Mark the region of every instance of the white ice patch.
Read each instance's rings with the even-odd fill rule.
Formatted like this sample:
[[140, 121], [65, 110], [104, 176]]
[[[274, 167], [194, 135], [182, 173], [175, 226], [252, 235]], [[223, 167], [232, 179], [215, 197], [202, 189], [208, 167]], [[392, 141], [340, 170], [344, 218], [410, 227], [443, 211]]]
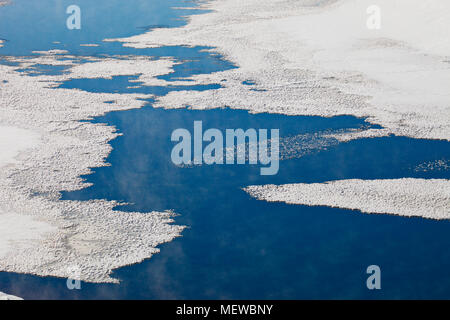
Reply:
[[291, 204], [314, 206], [325, 206], [359, 210], [366, 213], [391, 214], [410, 217], [415, 216], [433, 219], [450, 219], [450, 181], [441, 179], [421, 179], [406, 178], [402, 179], [378, 180], [360, 180], [356, 179], [307, 184], [303, 183], [282, 185], [249, 186], [244, 190], [257, 199], [273, 202], [283, 202]]
[[[342, 0], [338, 1], [284, 0], [233, 0], [219, 1], [215, 0], [202, 4], [201, 8], [213, 10], [206, 14], [191, 16], [187, 25], [180, 28], [156, 29], [144, 34], [122, 39], [109, 39], [105, 41], [121, 41], [127, 46], [141, 48], [171, 45], [210, 46], [236, 64], [240, 68], [208, 75], [195, 75], [189, 78], [194, 84], [221, 83], [225, 88], [207, 91], [174, 91], [159, 99], [156, 106], [170, 108], [190, 107], [200, 109], [226, 107], [247, 109], [253, 112], [269, 112], [293, 115], [317, 115], [322, 116], [351, 115], [368, 118], [372, 123], [382, 125], [389, 133], [418, 138], [441, 139], [450, 140], [450, 62], [450, 39], [447, 34], [450, 29], [450, 2], [430, 0]], [[381, 30], [367, 29], [367, 8], [377, 4], [382, 10]], [[242, 81], [249, 80], [256, 82], [255, 86], [242, 85]], [[373, 130], [367, 134], [380, 135]]]
[[45, 234], [57, 230], [47, 223], [39, 221], [30, 216], [23, 214], [19, 214], [12, 212], [5, 212], [0, 209], [0, 259], [4, 259], [9, 254], [13, 254], [29, 247], [34, 246], [35, 243], [40, 241], [44, 238]]
[[[168, 58], [162, 58], [155, 60], [146, 56], [124, 55], [116, 55], [106, 58], [100, 58], [89, 56], [75, 56], [68, 54], [63, 50], [51, 50], [47, 51], [34, 51], [39, 54], [38, 56], [24, 57], [6, 56], [5, 59], [19, 65], [14, 69], [22, 71], [26, 74], [32, 74], [37, 65], [60, 66], [65, 66], [67, 67], [63, 74], [49, 75], [45, 78], [46, 81], [61, 82], [73, 79], [94, 79], [98, 78], [111, 79], [116, 76], [139, 76], [135, 79], [131, 79], [130, 82], [138, 82], [139, 85], [133, 87], [138, 88], [142, 85], [148, 86], [155, 85], [167, 85], [167, 81], [158, 79], [156, 77], [163, 74], [168, 74], [173, 72], [173, 66], [180, 63]], [[24, 69], [29, 69], [32, 71], [24, 71]]]
[[[24, 299], [15, 296], [6, 294], [2, 292], [0, 292], [0, 300], [22, 300]], [[0, 4], [1, 6], [1, 2]]]
[[0, 168], [6, 165], [14, 163], [18, 161], [15, 158], [19, 153], [22, 150], [29, 148], [36, 145], [39, 141], [39, 135], [33, 131], [20, 129], [20, 128], [4, 126], [0, 126]]
[[119, 56], [115, 58], [109, 58], [94, 62], [90, 62], [73, 66], [70, 70], [69, 78], [103, 78], [110, 79], [114, 76], [139, 75], [138, 79], [132, 81], [136, 82], [143, 82], [143, 85], [151, 85], [157, 75], [172, 73], [175, 63], [168, 59], [153, 60], [147, 57], [133, 56], [129, 56], [123, 57]]

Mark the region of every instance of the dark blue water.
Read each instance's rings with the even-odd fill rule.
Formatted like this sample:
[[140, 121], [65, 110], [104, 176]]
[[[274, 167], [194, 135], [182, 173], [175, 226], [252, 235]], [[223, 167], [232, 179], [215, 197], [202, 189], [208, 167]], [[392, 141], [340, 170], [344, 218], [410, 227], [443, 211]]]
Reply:
[[[330, 118], [314, 117], [297, 117], [263, 114], [253, 115], [241, 110], [218, 109], [206, 111], [153, 109], [150, 102], [142, 109], [110, 113], [93, 121], [115, 125], [124, 135], [112, 141], [113, 150], [107, 160], [113, 166], [94, 169], [94, 173], [85, 177], [94, 186], [80, 191], [63, 194], [64, 199], [106, 199], [124, 201], [132, 204], [119, 210], [147, 211], [172, 209], [181, 215], [175, 218], [177, 224], [188, 225], [182, 237], [161, 246], [161, 252], [143, 263], [119, 269], [113, 275], [122, 281], [119, 285], [100, 285], [83, 283], [81, 291], [68, 291], [65, 280], [7, 273], [0, 273], [0, 289], [27, 298], [91, 299], [96, 298], [153, 299], [216, 299], [224, 298], [243, 299], [380, 298], [450, 298], [450, 263], [449, 240], [450, 222], [382, 215], [369, 215], [354, 211], [321, 207], [307, 207], [257, 201], [249, 197], [241, 188], [254, 184], [312, 182], [354, 178], [373, 179], [410, 177], [431, 178], [450, 178], [450, 171], [415, 172], [414, 167], [421, 163], [450, 157], [449, 143], [396, 137], [359, 140], [333, 146], [300, 158], [281, 161], [278, 176], [260, 176], [259, 166], [241, 165], [222, 165], [181, 168], [171, 164], [170, 155], [173, 144], [169, 139], [173, 129], [180, 128], [192, 129], [194, 121], [203, 120], [203, 128], [279, 128], [281, 137], [322, 131], [364, 127], [368, 125], [364, 120], [348, 116]], [[167, 76], [169, 80], [195, 73], [227, 69], [233, 66], [217, 56], [200, 56], [199, 48], [172, 47], [159, 49], [182, 61], [190, 55], [199, 57], [194, 64], [188, 62], [178, 68], [175, 73]], [[112, 80], [84, 79], [65, 82], [60, 86], [98, 92], [142, 92], [163, 95], [180, 87], [142, 87], [126, 91], [132, 77], [117, 77]], [[382, 274], [382, 291], [369, 291], [366, 287], [366, 267], [373, 264], [380, 265]], [[166, 18], [153, 18], [155, 11], [143, 11], [132, 22], [138, 21], [144, 25], [170, 24]], [[118, 25], [117, 29], [99, 37], [116, 37], [125, 33]], [[141, 5], [152, 3], [159, 8], [169, 5], [162, 1], [137, 1]], [[214, 90], [217, 86], [184, 88], [191, 90]], [[113, 20], [128, 10], [114, 11]], [[140, 54], [151, 55], [150, 51], [144, 50]], [[169, 15], [177, 15], [166, 8]]]

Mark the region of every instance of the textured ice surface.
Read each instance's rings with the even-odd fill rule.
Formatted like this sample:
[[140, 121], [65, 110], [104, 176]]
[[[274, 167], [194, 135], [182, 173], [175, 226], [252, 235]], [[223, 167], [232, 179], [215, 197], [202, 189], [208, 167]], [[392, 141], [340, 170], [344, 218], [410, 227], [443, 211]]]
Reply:
[[[60, 201], [60, 192], [75, 190], [87, 186], [79, 176], [90, 173], [90, 168], [105, 165], [104, 160], [111, 150], [108, 142], [118, 135], [112, 126], [79, 121], [101, 115], [106, 112], [140, 107], [145, 103], [139, 99], [152, 97], [148, 95], [91, 93], [77, 90], [55, 88], [59, 80], [72, 77], [87, 76], [81, 67], [79, 75], [72, 70], [69, 76], [40, 76], [30, 77], [15, 71], [16, 67], [0, 65], [0, 131], [2, 135], [0, 145], [9, 150], [1, 155], [3, 166], [0, 171], [0, 223], [2, 227], [0, 239], [0, 271], [29, 273], [45, 276], [68, 277], [93, 282], [116, 282], [109, 275], [113, 269], [139, 262], [158, 252], [157, 246], [178, 236], [184, 227], [173, 225], [172, 212], [156, 212], [144, 213], [113, 211], [118, 203], [110, 201]], [[168, 73], [168, 61], [147, 61], [150, 67], [141, 71], [157, 75]], [[109, 74], [100, 73], [108, 68], [103, 61], [97, 70], [100, 76], [108, 76], [123, 70], [112, 62]], [[45, 59], [58, 63], [56, 56], [65, 52], [45, 53]], [[122, 60], [125, 68], [130, 66], [130, 61]], [[73, 270], [79, 270], [79, 274], [73, 274]]]
[[103, 60], [76, 65], [70, 69], [71, 74], [68, 76], [71, 78], [112, 78], [112, 76], [129, 75], [141, 75], [134, 81], [137, 81], [149, 84], [154, 80], [155, 76], [172, 72], [173, 62], [167, 59], [153, 60], [147, 57], [127, 56], [120, 58], [121, 57], [104, 59]]
[[[347, 114], [368, 118], [371, 122], [382, 125], [388, 133], [419, 138], [450, 139], [450, 89], [450, 76], [448, 58], [450, 54], [450, 40], [447, 33], [450, 28], [450, 2], [430, 0], [352, 0], [330, 1], [264, 0], [228, 0], [207, 2], [201, 6], [213, 12], [190, 17], [190, 23], [184, 27], [169, 29], [156, 29], [144, 34], [122, 39], [108, 39], [123, 41], [124, 45], [139, 48], [169, 45], [182, 45], [215, 47], [217, 51], [235, 63], [240, 68], [207, 75], [196, 75], [189, 78], [197, 83], [221, 83], [224, 87], [217, 90], [200, 92], [177, 91], [160, 98], [157, 106], [179, 108], [187, 105], [198, 109], [227, 106], [246, 109], [256, 112], [271, 112], [289, 114], [330, 116]], [[377, 4], [382, 10], [382, 25], [380, 31], [367, 28], [367, 7]], [[255, 85], [249, 86], [242, 83], [248, 80], [254, 81]], [[373, 129], [370, 134], [379, 135]]]
[[27, 74], [33, 74], [36, 66], [42, 65], [66, 67], [62, 74], [48, 75], [46, 81], [61, 82], [73, 79], [91, 79], [98, 78], [111, 79], [115, 76], [137, 76], [137, 78], [129, 81], [131, 82], [138, 82], [142, 85], [166, 85], [168, 82], [156, 78], [156, 76], [173, 72], [173, 66], [179, 63], [167, 58], [162, 58], [154, 61], [151, 57], [131, 55], [116, 55], [105, 58], [101, 58], [89, 56], [75, 56], [68, 54], [63, 50], [50, 50], [48, 51], [34, 51], [40, 55], [29, 57], [16, 57], [8, 56], [4, 59], [17, 65], [16, 70], [25, 72]]
[[421, 179], [405, 178], [403, 179], [381, 180], [360, 180], [356, 179], [307, 184], [302, 183], [283, 185], [250, 186], [245, 189], [250, 195], [258, 199], [273, 202], [285, 202], [289, 204], [295, 204], [313, 206], [325, 206], [359, 210], [366, 213], [392, 214], [411, 217], [416, 216], [433, 219], [450, 219], [450, 181], [441, 179]]

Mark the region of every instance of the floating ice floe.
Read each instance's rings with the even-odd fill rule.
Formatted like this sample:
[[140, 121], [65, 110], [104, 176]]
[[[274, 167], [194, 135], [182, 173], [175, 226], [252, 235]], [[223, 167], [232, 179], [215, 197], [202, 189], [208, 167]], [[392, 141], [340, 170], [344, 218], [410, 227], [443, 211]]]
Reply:
[[152, 60], [151, 58], [143, 56], [126, 56], [124, 57], [118, 56], [114, 58], [108, 58], [97, 61], [74, 65], [70, 70], [69, 78], [103, 78], [110, 79], [114, 76], [129, 75], [140, 75], [134, 82], [141, 82], [145, 85], [150, 85], [155, 82], [155, 77], [162, 74], [167, 74], [173, 72], [173, 67], [176, 63], [169, 59]]
[[[62, 74], [48, 75], [45, 81], [51, 80], [57, 86], [56, 82], [61, 82], [73, 79], [92, 79], [96, 78], [111, 79], [116, 76], [137, 76], [136, 80], [131, 78], [130, 82], [135, 82], [145, 86], [158, 85], [168, 85], [167, 81], [159, 79], [156, 77], [163, 74], [168, 74], [173, 72], [173, 67], [180, 63], [168, 58], [163, 58], [156, 60], [146, 56], [124, 55], [116, 55], [105, 58], [101, 58], [89, 56], [75, 56], [68, 54], [63, 50], [51, 50], [47, 51], [34, 51], [38, 56], [24, 57], [5, 56], [5, 60], [10, 62], [16, 64], [15, 70], [21, 71], [28, 69], [34, 70], [37, 65], [60, 66], [65, 66], [66, 70]], [[28, 71], [24, 73], [33, 73], [33, 71]], [[188, 84], [185, 81], [181, 84]]]
[[450, 219], [450, 181], [442, 179], [423, 179], [406, 178], [402, 179], [376, 180], [361, 180], [355, 179], [306, 184], [305, 183], [281, 185], [250, 186], [245, 189], [250, 195], [258, 199], [273, 202], [283, 202], [291, 204], [314, 206], [326, 206], [358, 210], [365, 213], [392, 214], [409, 217], [415, 216], [433, 219]]

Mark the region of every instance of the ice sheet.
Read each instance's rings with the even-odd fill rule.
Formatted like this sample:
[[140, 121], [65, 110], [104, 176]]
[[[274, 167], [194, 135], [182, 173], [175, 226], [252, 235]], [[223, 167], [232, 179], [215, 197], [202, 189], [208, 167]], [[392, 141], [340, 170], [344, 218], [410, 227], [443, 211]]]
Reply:
[[442, 179], [423, 179], [406, 178], [402, 179], [368, 180], [351, 179], [308, 184], [303, 183], [282, 185], [249, 186], [244, 190], [257, 199], [273, 202], [283, 202], [291, 204], [314, 206], [326, 206], [357, 210], [366, 213], [393, 214], [409, 217], [415, 216], [433, 219], [450, 219], [450, 181]]

